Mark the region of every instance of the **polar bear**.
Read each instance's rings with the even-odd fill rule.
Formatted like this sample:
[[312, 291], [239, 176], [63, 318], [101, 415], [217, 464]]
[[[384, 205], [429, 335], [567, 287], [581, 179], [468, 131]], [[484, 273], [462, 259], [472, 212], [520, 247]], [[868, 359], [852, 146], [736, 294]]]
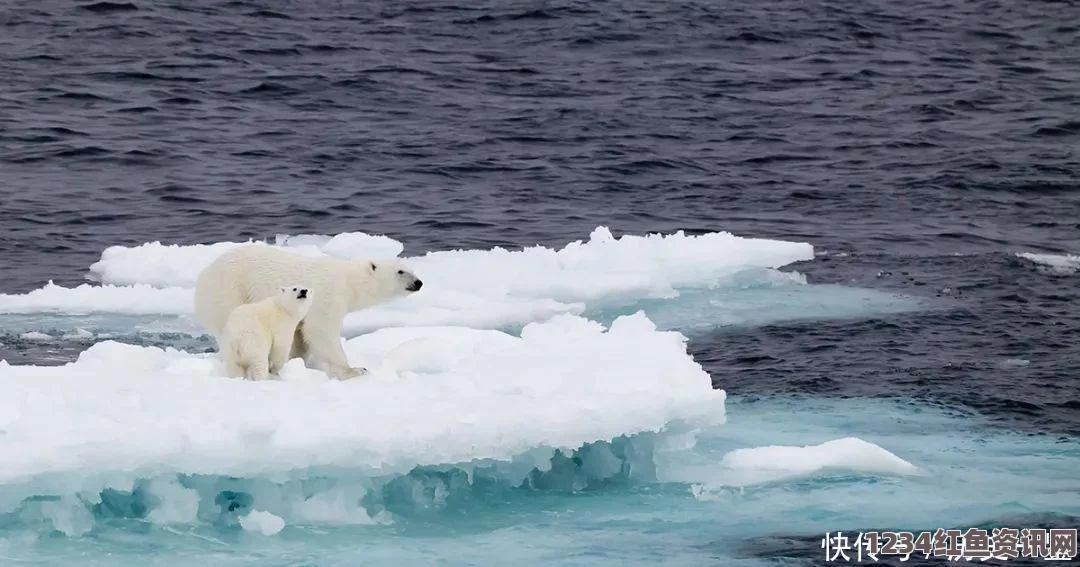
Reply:
[[290, 358], [301, 357], [309, 368], [323, 370], [333, 378], [346, 379], [367, 373], [363, 367], [351, 367], [342, 346], [342, 328], [345, 316], [349, 313], [419, 291], [423, 283], [397, 259], [382, 261], [363, 261], [307, 256], [263, 244], [244, 244], [236, 247], [220, 256], [204, 269], [197, 278], [194, 301], [196, 319], [221, 343], [220, 337], [228, 314], [239, 305], [261, 300], [276, 293], [279, 286], [296, 284], [308, 288], [314, 296], [310, 311], [297, 328]]
[[223, 342], [221, 349], [226, 361], [226, 373], [229, 377], [262, 380], [270, 374], [277, 374], [290, 358], [296, 328], [308, 313], [314, 297], [306, 287], [294, 285], [280, 288], [277, 294], [255, 302], [242, 304], [231, 311], [225, 322], [222, 334]]

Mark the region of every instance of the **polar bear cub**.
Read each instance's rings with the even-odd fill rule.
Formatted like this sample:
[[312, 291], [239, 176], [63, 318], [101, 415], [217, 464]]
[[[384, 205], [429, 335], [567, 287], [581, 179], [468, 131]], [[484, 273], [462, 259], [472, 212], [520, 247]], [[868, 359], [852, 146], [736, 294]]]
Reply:
[[246, 378], [252, 380], [261, 380], [278, 373], [290, 357], [296, 328], [308, 313], [314, 296], [308, 288], [296, 285], [280, 287], [277, 294], [252, 303], [241, 304], [231, 311], [226, 320], [223, 332], [221, 351], [225, 358], [227, 376], [234, 378]]

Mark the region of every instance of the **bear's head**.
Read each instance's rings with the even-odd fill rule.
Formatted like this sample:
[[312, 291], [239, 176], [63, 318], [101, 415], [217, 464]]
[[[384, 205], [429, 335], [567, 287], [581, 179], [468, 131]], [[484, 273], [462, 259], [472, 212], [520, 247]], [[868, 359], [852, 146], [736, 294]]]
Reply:
[[301, 319], [305, 317], [311, 306], [313, 299], [313, 293], [309, 288], [298, 285], [289, 285], [280, 288], [279, 300], [281, 304], [287, 312]]
[[382, 261], [372, 261], [368, 263], [368, 269], [378, 288], [376, 293], [380, 297], [390, 298], [408, 295], [420, 290], [424, 283], [410, 271], [404, 263], [398, 260], [386, 260]]

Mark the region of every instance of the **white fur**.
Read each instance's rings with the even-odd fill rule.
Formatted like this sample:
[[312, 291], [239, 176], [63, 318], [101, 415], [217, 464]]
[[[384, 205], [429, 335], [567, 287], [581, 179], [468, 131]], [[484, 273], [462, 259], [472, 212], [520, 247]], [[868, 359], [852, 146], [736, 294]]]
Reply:
[[342, 347], [341, 333], [344, 319], [348, 313], [412, 293], [422, 283], [399, 260], [363, 261], [306, 256], [260, 244], [237, 246], [219, 257], [200, 273], [195, 288], [195, 314], [200, 323], [217, 338], [220, 349], [222, 333], [227, 315], [239, 305], [261, 300], [275, 294], [282, 285], [300, 285], [310, 289], [314, 297], [310, 310], [297, 329], [290, 357], [302, 357], [308, 367], [323, 370], [333, 378], [344, 379], [367, 373], [363, 367], [351, 367]]
[[252, 303], [245, 303], [232, 310], [226, 320], [222, 335], [223, 342], [221, 350], [225, 357], [227, 375], [236, 378], [243, 377], [253, 380], [265, 379], [270, 374], [277, 374], [289, 359], [297, 326], [307, 314], [312, 304], [313, 294], [303, 286], [281, 287], [277, 294]]

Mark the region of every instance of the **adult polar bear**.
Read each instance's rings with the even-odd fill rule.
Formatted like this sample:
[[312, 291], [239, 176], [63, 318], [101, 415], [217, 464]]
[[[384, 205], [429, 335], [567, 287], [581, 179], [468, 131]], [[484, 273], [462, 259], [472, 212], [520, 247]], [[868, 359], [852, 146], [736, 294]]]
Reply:
[[323, 370], [332, 378], [345, 379], [365, 374], [367, 369], [351, 367], [341, 344], [342, 328], [345, 316], [349, 313], [418, 291], [423, 283], [398, 260], [360, 261], [323, 257], [310, 257], [263, 244], [245, 244], [234, 248], [218, 257], [199, 274], [196, 284], [194, 302], [196, 318], [215, 338], [221, 349], [224, 325], [231, 311], [242, 304], [254, 302], [277, 294], [283, 285], [301, 285], [310, 289], [314, 299], [306, 316], [297, 328], [290, 357], [302, 357], [308, 367]]

